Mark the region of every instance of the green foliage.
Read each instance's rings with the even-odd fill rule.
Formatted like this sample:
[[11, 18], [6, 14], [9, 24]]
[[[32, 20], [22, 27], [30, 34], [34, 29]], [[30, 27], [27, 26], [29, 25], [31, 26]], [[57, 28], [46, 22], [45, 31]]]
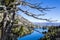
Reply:
[[0, 0], [0, 5], [5, 5], [9, 7], [13, 6], [10, 4], [16, 1], [17, 0]]
[[7, 6], [11, 3], [15, 1], [16, 0], [5, 0], [5, 5], [7, 5]]
[[14, 24], [18, 24], [19, 20], [17, 18], [14, 23]]
[[60, 30], [60, 28], [56, 27], [55, 27], [51, 26], [53, 27], [48, 27], [48, 33], [46, 33], [44, 37], [39, 40], [52, 40], [50, 39], [55, 40], [55, 36], [57, 35], [57, 31]]
[[25, 28], [27, 27], [22, 26], [21, 27], [17, 27], [12, 29], [13, 33], [17, 34], [22, 37], [23, 36], [32, 32], [32, 30]]

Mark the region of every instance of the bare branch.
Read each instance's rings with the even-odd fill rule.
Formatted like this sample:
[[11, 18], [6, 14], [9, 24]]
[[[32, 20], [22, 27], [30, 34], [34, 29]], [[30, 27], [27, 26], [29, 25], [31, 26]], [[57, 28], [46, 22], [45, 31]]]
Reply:
[[16, 4], [20, 5], [24, 5], [25, 7], [25, 5], [30, 7], [31, 8], [39, 10], [39, 11], [44, 13], [44, 11], [50, 11], [48, 10], [52, 9], [56, 7], [42, 7], [40, 6], [42, 3], [37, 4], [39, 3], [33, 4], [23, 1], [16, 1], [18, 2], [14, 2], [9, 5], [15, 5], [13, 4], [18, 5]]
[[[58, 20], [53, 20], [41, 18], [39, 18], [37, 17], [42, 15], [41, 14], [39, 15], [33, 14], [23, 10], [19, 8], [19, 10], [23, 12], [23, 13], [36, 19], [43, 20], [44, 20], [51, 22], [56, 21]], [[43, 15], [44, 15], [44, 14], [43, 13]]]
[[39, 7], [40, 3], [38, 5], [29, 3], [24, 1], [21, 1], [23, 6], [24, 4], [30, 7], [38, 10], [42, 12], [45, 11], [47, 11], [54, 8], [56, 7], [46, 7], [44, 8], [40, 6]]
[[27, 11], [21, 10], [23, 9], [18, 8], [19, 10], [23, 12], [23, 13], [28, 15], [28, 16], [32, 15], [33, 16], [43, 16], [47, 13], [43, 14], [37, 14], [39, 15], [31, 13]]

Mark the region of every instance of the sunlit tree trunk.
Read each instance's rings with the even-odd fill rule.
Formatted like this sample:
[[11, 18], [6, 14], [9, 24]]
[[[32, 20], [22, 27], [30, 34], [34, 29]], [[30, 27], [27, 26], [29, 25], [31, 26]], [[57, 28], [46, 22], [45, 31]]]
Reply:
[[[11, 32], [11, 29], [13, 26], [14, 21], [15, 17], [15, 6], [12, 10], [12, 12], [10, 9], [11, 13], [8, 12], [6, 8], [5, 9], [4, 7], [5, 11], [3, 14], [2, 26], [1, 33], [1, 40], [11, 40], [10, 36]], [[11, 16], [9, 20], [9, 13]]]

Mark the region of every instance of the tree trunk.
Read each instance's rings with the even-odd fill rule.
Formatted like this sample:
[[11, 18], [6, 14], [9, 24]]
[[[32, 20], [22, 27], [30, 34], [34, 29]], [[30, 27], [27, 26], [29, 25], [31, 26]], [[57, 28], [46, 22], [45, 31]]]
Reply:
[[2, 23], [1, 35], [1, 40], [6, 40], [6, 27], [5, 29], [7, 21], [6, 19], [7, 17], [7, 13], [4, 13]]
[[[13, 15], [11, 15], [11, 19], [8, 19], [11, 21], [9, 22], [7, 18], [8, 16], [7, 15], [9, 14], [5, 13], [4, 13], [3, 17], [2, 26], [1, 32], [2, 36], [1, 34], [1, 40], [14, 40], [10, 38], [11, 36], [10, 37], [12, 26], [13, 28], [13, 25], [15, 17], [15, 12], [14, 9], [12, 13], [9, 13]], [[13, 39], [16, 40], [16, 39], [17, 38]]]

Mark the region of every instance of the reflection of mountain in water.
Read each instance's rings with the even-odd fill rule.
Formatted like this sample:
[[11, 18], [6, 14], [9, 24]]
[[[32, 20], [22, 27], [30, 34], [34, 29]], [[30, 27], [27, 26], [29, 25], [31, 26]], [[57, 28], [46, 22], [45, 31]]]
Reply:
[[60, 23], [50, 23], [46, 22], [42, 23], [36, 22], [33, 24], [41, 26], [60, 26]]

